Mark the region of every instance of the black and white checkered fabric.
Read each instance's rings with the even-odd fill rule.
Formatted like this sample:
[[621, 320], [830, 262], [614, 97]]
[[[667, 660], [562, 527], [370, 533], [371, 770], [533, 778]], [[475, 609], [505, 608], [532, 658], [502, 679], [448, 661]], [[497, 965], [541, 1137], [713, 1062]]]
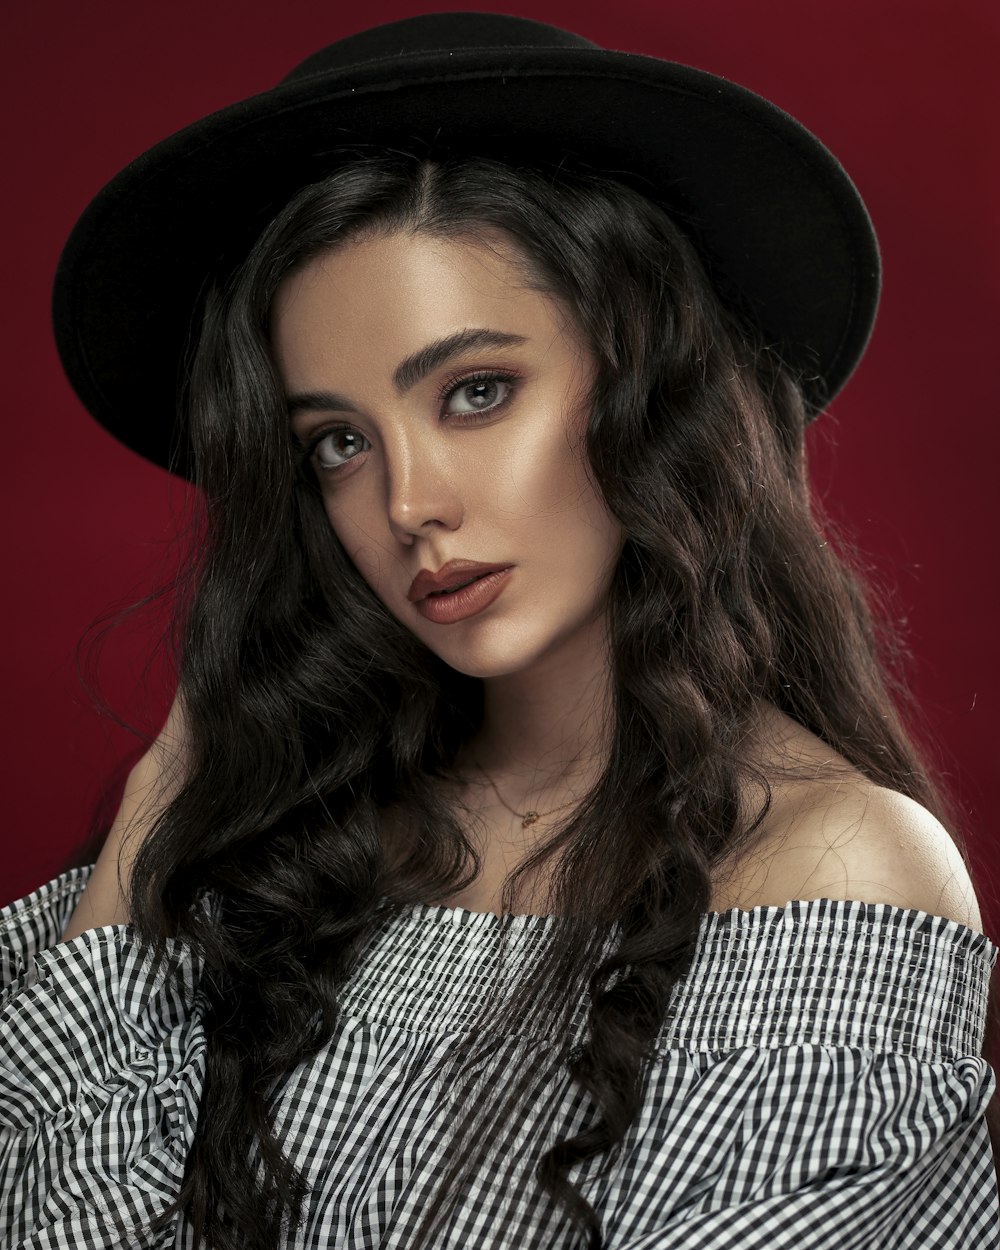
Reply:
[[[677, 991], [645, 1078], [643, 1106], [613, 1167], [595, 1160], [569, 1174], [600, 1215], [607, 1250], [998, 1250], [1000, 1209], [985, 1110], [998, 1081], [982, 1054], [988, 985], [999, 951], [985, 935], [946, 918], [884, 904], [820, 899], [705, 915], [692, 971]], [[141, 1230], [177, 1193], [195, 1129], [206, 1067], [199, 969], [187, 951], [184, 985], [171, 993], [150, 978], [127, 926], [107, 926], [59, 941], [93, 868], [74, 868], [0, 910], [0, 1244], [7, 1250], [120, 1250], [150, 1246], [194, 1250], [190, 1227], [182, 1216], [154, 1240]], [[367, 948], [343, 998], [341, 1023], [320, 1054], [287, 1076], [280, 1091], [278, 1133], [311, 1185], [305, 1221], [286, 1243], [297, 1250], [406, 1250], [439, 1172], [455, 1114], [445, 1086], [426, 1079], [427, 1066], [490, 988], [502, 922], [490, 914], [418, 904], [386, 922]], [[576, 1250], [584, 1241], [531, 1176], [541, 1151], [592, 1121], [594, 1106], [557, 1061], [541, 1066], [534, 1109], [473, 1178], [437, 1245], [443, 1250]], [[529, 960], [545, 940], [551, 917], [518, 916], [507, 933], [515, 959]], [[514, 1035], [498, 1060], [510, 1068], [522, 1063], [531, 1039]]]

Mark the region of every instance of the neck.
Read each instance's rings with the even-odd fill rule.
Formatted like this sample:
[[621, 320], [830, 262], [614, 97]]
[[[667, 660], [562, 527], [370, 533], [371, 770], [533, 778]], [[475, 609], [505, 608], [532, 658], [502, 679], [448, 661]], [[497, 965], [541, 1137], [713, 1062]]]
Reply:
[[474, 775], [476, 764], [504, 789], [504, 797], [515, 806], [519, 800], [537, 807], [539, 796], [591, 783], [602, 771], [610, 745], [611, 678], [602, 622], [595, 623], [525, 670], [484, 680], [484, 716], [479, 730], [461, 749], [457, 763], [461, 772]]

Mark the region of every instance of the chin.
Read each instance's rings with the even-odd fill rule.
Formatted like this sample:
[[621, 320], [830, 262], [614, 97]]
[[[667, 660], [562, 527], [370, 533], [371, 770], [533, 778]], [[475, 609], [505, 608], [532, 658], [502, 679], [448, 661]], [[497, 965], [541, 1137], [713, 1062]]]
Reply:
[[441, 660], [455, 670], [468, 676], [483, 679], [497, 678], [520, 672], [529, 667], [537, 657], [533, 655], [527, 656], [520, 654], [514, 656], [485, 653], [486, 649], [477, 649], [478, 654], [471, 654], [458, 648], [452, 649], [436, 648], [435, 652]]
[[425, 636], [422, 640], [438, 657], [452, 668], [468, 676], [483, 679], [501, 678], [526, 671], [560, 650], [570, 640], [565, 630], [532, 634], [513, 630], [509, 622], [505, 622], [502, 629], [491, 631], [484, 630], [479, 637], [468, 636], [464, 641], [456, 636], [453, 640], [435, 640], [436, 646]]

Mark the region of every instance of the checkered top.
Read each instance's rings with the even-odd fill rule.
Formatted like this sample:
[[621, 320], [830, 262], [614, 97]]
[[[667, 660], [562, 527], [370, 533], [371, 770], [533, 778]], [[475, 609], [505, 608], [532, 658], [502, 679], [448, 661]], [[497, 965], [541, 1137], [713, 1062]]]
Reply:
[[[940, 915], [853, 900], [814, 899], [704, 915], [691, 972], [677, 988], [644, 1078], [644, 1101], [613, 1167], [594, 1159], [569, 1175], [600, 1216], [606, 1250], [998, 1250], [1000, 1206], [985, 1111], [998, 1080], [982, 1055], [988, 987], [999, 950], [985, 935]], [[69, 870], [0, 910], [0, 1245], [11, 1250], [125, 1250], [136, 1246], [195, 1250], [184, 1216], [155, 1240], [142, 1240], [142, 1227], [176, 1195], [194, 1133], [206, 1069], [198, 963], [185, 946], [183, 983], [170, 989], [150, 976], [128, 925], [110, 925], [59, 941], [92, 870], [90, 866]], [[494, 986], [497, 951], [505, 934], [513, 969], [537, 955], [553, 926], [552, 916], [499, 916], [419, 903], [387, 919], [369, 941], [342, 995], [338, 1027], [318, 1055], [287, 1074], [279, 1090], [277, 1128], [288, 1155], [311, 1183], [305, 1219], [286, 1244], [296, 1250], [406, 1250], [436, 1179], [455, 1114], [442, 1084], [424, 1079], [429, 1064]], [[436, 1245], [445, 1250], [577, 1250], [583, 1240], [532, 1178], [541, 1152], [592, 1122], [594, 1107], [558, 1061], [540, 1065], [534, 1107], [472, 1181]], [[494, 1062], [521, 1065], [538, 1038], [511, 1035]]]

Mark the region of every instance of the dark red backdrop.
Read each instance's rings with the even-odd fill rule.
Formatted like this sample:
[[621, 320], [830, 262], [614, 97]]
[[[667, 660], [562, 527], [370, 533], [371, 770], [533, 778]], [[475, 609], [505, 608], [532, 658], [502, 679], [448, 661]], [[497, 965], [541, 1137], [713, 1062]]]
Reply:
[[[752, 6], [736, 0], [624, 0], [611, 6], [552, 3], [496, 7], [574, 28], [600, 44], [672, 58], [725, 75], [771, 98], [805, 123], [838, 154], [866, 198], [880, 237], [886, 270], [883, 304], [872, 344], [858, 373], [813, 434], [816, 486], [894, 592], [914, 649], [913, 681], [957, 787], [989, 933], [1000, 932], [991, 784], [997, 772], [996, 572], [995, 481], [998, 456], [997, 309], [1000, 304], [1000, 177], [994, 151], [1000, 52], [1000, 11], [993, 0], [843, 0], [836, 4], [783, 0]], [[112, 441], [88, 418], [60, 374], [47, 322], [50, 282], [61, 244], [88, 199], [126, 162], [160, 138], [209, 111], [269, 86], [316, 46], [381, 20], [461, 5], [371, 3], [353, 8], [303, 0], [94, 1], [88, 4], [36, 0], [32, 5], [6, 6], [2, 20], [4, 158], [10, 179], [3, 203], [7, 483], [3, 495], [10, 554], [3, 645], [7, 766], [0, 905], [47, 881], [88, 833], [101, 788], [135, 741], [92, 709], [74, 674], [74, 645], [95, 617], [148, 591], [169, 565], [169, 538], [184, 500], [184, 488]], [[127, 717], [152, 725], [165, 708], [162, 689], [145, 710], [137, 676], [154, 637], [150, 624], [112, 636], [101, 670], [110, 699]]]

